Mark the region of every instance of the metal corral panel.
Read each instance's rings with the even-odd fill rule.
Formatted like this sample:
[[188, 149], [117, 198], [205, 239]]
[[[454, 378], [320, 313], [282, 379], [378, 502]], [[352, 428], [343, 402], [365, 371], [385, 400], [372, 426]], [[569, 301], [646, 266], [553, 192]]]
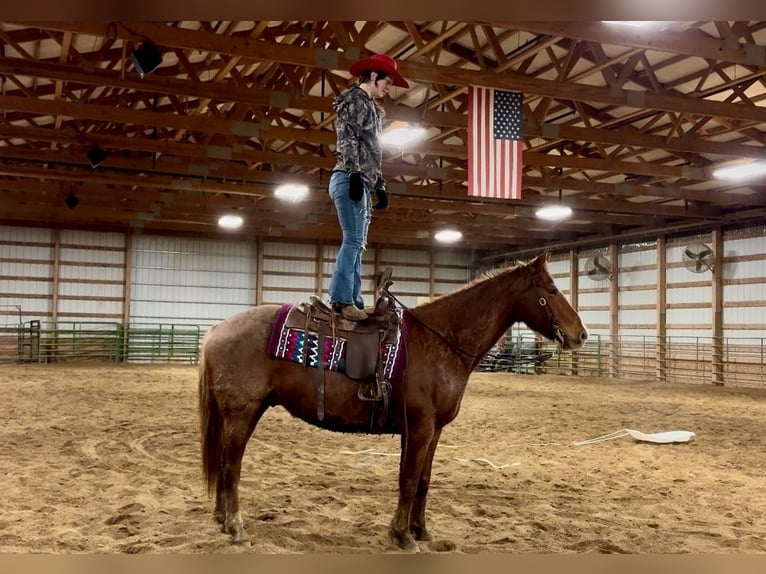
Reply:
[[709, 334], [702, 334], [700, 331], [692, 329], [684, 329], [668, 328], [666, 332], [667, 338], [677, 345], [689, 345], [693, 346], [702, 345], [712, 345], [712, 336]]
[[621, 328], [620, 340], [625, 339], [629, 341], [638, 341], [650, 343], [653, 345], [656, 344], [656, 330], [649, 328]]
[[137, 236], [133, 242], [134, 253], [133, 260], [130, 323], [177, 323], [207, 326], [252, 306], [255, 301], [256, 265], [256, 247], [254, 243], [206, 239], [196, 239], [175, 237]]

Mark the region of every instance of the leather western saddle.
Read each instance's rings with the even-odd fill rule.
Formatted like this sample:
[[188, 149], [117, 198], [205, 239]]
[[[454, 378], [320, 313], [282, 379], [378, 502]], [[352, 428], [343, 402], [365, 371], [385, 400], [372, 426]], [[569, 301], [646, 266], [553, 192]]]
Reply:
[[[382, 347], [396, 342], [399, 335], [399, 316], [396, 311], [395, 301], [388, 288], [394, 283], [390, 279], [393, 270], [387, 267], [382, 274], [376, 290], [376, 298], [374, 307], [366, 310], [368, 318], [361, 321], [350, 321], [333, 311], [331, 307], [315, 296], [293, 308], [287, 316], [286, 327], [317, 333], [320, 358], [316, 371], [317, 415], [320, 422], [324, 417], [324, 374], [325, 366], [322, 353], [325, 347], [326, 336], [345, 338], [346, 342], [345, 359], [345, 373], [347, 377], [360, 383], [357, 395], [361, 400], [374, 401], [383, 401], [383, 417], [387, 411], [391, 384], [383, 378], [383, 356]], [[308, 353], [304, 353], [304, 366], [308, 369], [307, 358]]]

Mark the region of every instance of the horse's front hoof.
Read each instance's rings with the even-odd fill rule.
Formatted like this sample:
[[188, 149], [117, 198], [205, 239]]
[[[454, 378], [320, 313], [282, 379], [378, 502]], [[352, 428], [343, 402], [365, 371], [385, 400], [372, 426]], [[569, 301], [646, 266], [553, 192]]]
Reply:
[[409, 532], [398, 532], [392, 528], [390, 531], [391, 538], [396, 545], [404, 551], [408, 553], [418, 553], [420, 550], [418, 544]]
[[415, 526], [411, 526], [411, 531], [416, 541], [420, 541], [429, 542], [433, 540], [432, 536], [425, 527]]
[[240, 521], [232, 521], [228, 522], [225, 522], [222, 528], [223, 532], [230, 534], [232, 543], [241, 546], [251, 546], [251, 538]]

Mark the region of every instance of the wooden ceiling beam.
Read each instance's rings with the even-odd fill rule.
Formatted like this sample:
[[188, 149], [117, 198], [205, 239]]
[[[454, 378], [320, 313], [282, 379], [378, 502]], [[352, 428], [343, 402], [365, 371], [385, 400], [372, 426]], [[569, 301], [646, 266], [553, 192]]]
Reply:
[[730, 36], [721, 39], [708, 36], [697, 30], [679, 32], [663, 27], [659, 29], [653, 26], [627, 31], [622, 27], [596, 21], [570, 22], [541, 21], [525, 21], [521, 23], [496, 23], [500, 25], [522, 25], [523, 29], [532, 33], [571, 38], [605, 44], [627, 46], [640, 49], [714, 60], [722, 60], [743, 65], [766, 65], [766, 49], [762, 46], [740, 43]]
[[[734, 119], [766, 121], [766, 108], [672, 95], [606, 88], [570, 83], [563, 86], [560, 82], [535, 78], [508, 70], [502, 74], [403, 60], [398, 64], [402, 75], [412, 82], [426, 82], [457, 85], [480, 85], [502, 89], [521, 91], [526, 94], [557, 97], [573, 100], [599, 102], [621, 106], [727, 117]], [[100, 37], [109, 37], [110, 32], [122, 40], [139, 41], [149, 37], [159, 45], [176, 48], [196, 49], [302, 66], [323, 68], [329, 70], [345, 70], [358, 58], [359, 54], [304, 47], [286, 44], [275, 44], [246, 38], [225, 36], [202, 31], [184, 29], [143, 22], [117, 23], [116, 27], [111, 24], [95, 22], [46, 22], [25, 22], [43, 29], [68, 31]], [[731, 51], [726, 49], [715, 57], [721, 59]], [[734, 55], [740, 50], [744, 54], [745, 48], [736, 48]], [[724, 42], [717, 42], [720, 48]]]

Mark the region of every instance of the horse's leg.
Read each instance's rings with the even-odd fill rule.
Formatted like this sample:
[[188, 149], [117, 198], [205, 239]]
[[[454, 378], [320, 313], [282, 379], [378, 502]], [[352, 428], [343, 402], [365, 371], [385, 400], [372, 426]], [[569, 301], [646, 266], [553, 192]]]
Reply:
[[432, 537], [427, 529], [425, 516], [426, 502], [430, 481], [433, 459], [441, 433], [441, 429], [437, 429], [434, 434], [425, 456], [424, 464], [419, 479], [410, 517], [410, 530], [417, 541], [431, 541]]
[[239, 405], [236, 409], [229, 410], [228, 415], [224, 422], [222, 435], [221, 464], [221, 471], [216, 491], [216, 502], [215, 519], [222, 524], [222, 531], [232, 536], [232, 542], [237, 544], [250, 545], [251, 539], [244, 527], [239, 507], [238, 489], [241, 471], [241, 464], [246, 445], [257, 424], [267, 407], [263, 402], [255, 402], [243, 405]]
[[427, 423], [414, 427], [410, 426], [408, 436], [402, 435], [402, 451], [399, 475], [399, 497], [398, 506], [390, 527], [390, 534], [395, 543], [404, 550], [410, 552], [418, 552], [419, 548], [410, 530], [410, 517], [414, 500], [429, 447], [434, 434], [434, 428]]

